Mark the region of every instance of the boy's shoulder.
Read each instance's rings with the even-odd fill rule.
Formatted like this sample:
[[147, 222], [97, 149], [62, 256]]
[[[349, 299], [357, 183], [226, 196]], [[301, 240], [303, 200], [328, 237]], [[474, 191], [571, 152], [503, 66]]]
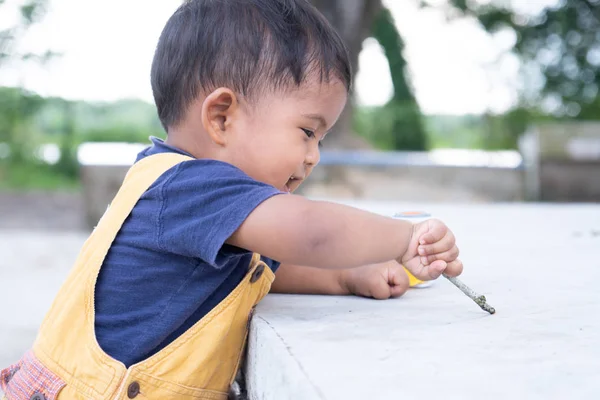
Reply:
[[[158, 229], [150, 232], [162, 249], [173, 253], [202, 259], [213, 265], [219, 264], [217, 257], [226, 240], [234, 233], [258, 204], [275, 195], [283, 193], [272, 186], [255, 180], [233, 165], [221, 161], [208, 159], [193, 159], [180, 164], [161, 175], [142, 197], [142, 201], [136, 205], [138, 220], [149, 222]], [[138, 161], [156, 154], [174, 152], [189, 156], [186, 152], [165, 143], [157, 138], [152, 138], [152, 144], [138, 155]]]

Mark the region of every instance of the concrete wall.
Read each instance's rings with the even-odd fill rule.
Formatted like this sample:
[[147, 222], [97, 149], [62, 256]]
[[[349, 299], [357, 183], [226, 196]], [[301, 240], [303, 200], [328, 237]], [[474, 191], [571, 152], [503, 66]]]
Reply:
[[[433, 202], [488, 202], [521, 201], [525, 199], [524, 176], [520, 156], [515, 152], [490, 152], [455, 150], [423, 152], [383, 152], [371, 151], [349, 152], [323, 152], [321, 163], [301, 188], [299, 193], [307, 196], [343, 199], [358, 199]], [[128, 169], [143, 146], [101, 143], [84, 145], [79, 152], [86, 218], [87, 226], [93, 227], [104, 212], [120, 186]]]
[[364, 165], [323, 165], [318, 167], [301, 188], [299, 193], [313, 197], [326, 197], [356, 199], [438, 202], [489, 202], [520, 201], [524, 200], [524, 182], [522, 168], [501, 168], [423, 165], [419, 166], [403, 165], [376, 166]]
[[80, 174], [81, 180], [83, 184], [83, 197], [85, 213], [85, 222], [88, 227], [94, 227], [107, 208], [108, 205], [116, 194], [128, 170], [128, 166], [108, 166], [86, 165], [81, 167]]
[[600, 124], [596, 122], [564, 122], [541, 124], [531, 127], [521, 141], [521, 151], [524, 157], [528, 197], [537, 200], [553, 202], [600, 202]]
[[80, 178], [82, 183], [85, 215], [84, 214], [85, 223], [89, 228], [93, 228], [101, 217], [116, 194], [129, 168], [135, 161], [137, 154], [146, 146], [141, 144], [113, 143], [85, 143], [79, 146], [77, 155], [80, 166]]
[[544, 160], [539, 164], [540, 194], [540, 200], [544, 201], [567, 202], [600, 202], [600, 160], [594, 161], [550, 160]]

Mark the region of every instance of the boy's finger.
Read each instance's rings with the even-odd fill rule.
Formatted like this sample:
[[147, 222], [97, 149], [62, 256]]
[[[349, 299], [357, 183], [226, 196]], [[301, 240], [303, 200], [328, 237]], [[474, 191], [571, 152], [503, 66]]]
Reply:
[[402, 267], [398, 265], [398, 268], [393, 268], [390, 272], [390, 278], [389, 283], [390, 285], [391, 297], [398, 297], [404, 294], [408, 290], [409, 286], [409, 280], [408, 276], [405, 271]]
[[420, 256], [425, 256], [437, 254], [444, 253], [451, 250], [455, 245], [455, 237], [451, 231], [447, 231], [446, 235], [442, 238], [436, 242], [429, 244], [419, 245], [418, 252]]
[[441, 253], [434, 254], [422, 257], [420, 258], [425, 259], [423, 265], [427, 265], [437, 260], [441, 260], [445, 261], [449, 263], [457, 259], [459, 255], [459, 250], [456, 244], [453, 248], [448, 251]]
[[444, 273], [447, 267], [447, 263], [445, 261], [441, 260], [436, 260], [427, 267], [427, 271], [430, 278], [432, 279], [436, 279], [443, 273]]
[[425, 233], [419, 237], [419, 244], [428, 244], [437, 242], [443, 238], [448, 231], [448, 227], [440, 221], [436, 220], [428, 220], [424, 222], [427, 226], [428, 229], [426, 233]]
[[447, 266], [444, 272], [444, 274], [450, 277], [455, 277], [461, 274], [463, 270], [463, 264], [461, 260], [457, 259], [447, 264]]

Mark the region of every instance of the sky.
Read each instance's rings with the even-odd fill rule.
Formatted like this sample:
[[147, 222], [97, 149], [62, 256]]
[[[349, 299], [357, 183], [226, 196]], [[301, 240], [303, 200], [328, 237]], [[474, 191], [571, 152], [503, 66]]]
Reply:
[[[153, 51], [164, 24], [179, 4], [181, 0], [112, 0], [92, 1], [70, 0], [49, 0], [49, 11], [41, 23], [32, 27], [21, 44], [21, 50], [42, 53], [49, 49], [63, 54], [45, 66], [23, 65], [0, 69], [0, 85], [22, 85], [44, 96], [58, 96], [70, 99], [98, 101], [111, 101], [123, 98], [138, 98], [152, 102], [149, 78]], [[514, 38], [509, 33], [493, 38], [479, 28], [474, 21], [464, 20], [448, 22], [438, 10], [417, 10], [416, 1], [382, 0], [391, 10], [406, 44], [405, 55], [409, 63], [412, 84], [420, 107], [426, 114], [464, 114], [481, 113], [486, 111], [503, 112], [515, 102], [518, 82], [518, 60], [506, 52]], [[359, 105], [382, 105], [390, 98], [392, 91], [391, 79], [385, 57], [377, 42], [372, 39], [365, 41], [359, 61], [359, 68], [355, 88]], [[0, 19], [0, 30], [14, 22], [17, 15], [16, 6], [23, 0], [6, 0]], [[523, 7], [549, 3], [553, 0], [520, 0]]]

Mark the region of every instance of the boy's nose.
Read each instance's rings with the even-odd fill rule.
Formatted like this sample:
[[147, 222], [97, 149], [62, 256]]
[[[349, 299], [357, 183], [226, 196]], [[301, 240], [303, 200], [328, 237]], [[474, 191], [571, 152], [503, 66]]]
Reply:
[[320, 160], [320, 153], [319, 149], [318, 144], [314, 146], [310, 146], [310, 150], [307, 153], [305, 159], [305, 163], [310, 166], [312, 167], [318, 164]]

